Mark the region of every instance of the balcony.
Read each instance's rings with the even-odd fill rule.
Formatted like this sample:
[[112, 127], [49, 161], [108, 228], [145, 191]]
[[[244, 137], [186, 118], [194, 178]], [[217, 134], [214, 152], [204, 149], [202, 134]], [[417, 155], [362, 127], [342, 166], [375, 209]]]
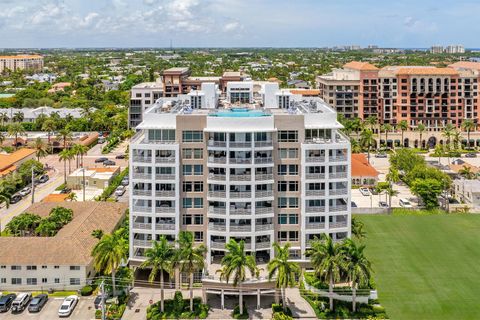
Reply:
[[273, 207], [260, 207], [255, 209], [255, 215], [272, 215], [274, 214], [274, 210]]
[[209, 174], [208, 179], [214, 181], [225, 181], [226, 179], [226, 175], [224, 174]]
[[315, 157], [306, 157], [306, 162], [312, 163], [316, 163], [325, 162], [325, 156], [317, 156]]
[[345, 205], [340, 205], [336, 206], [333, 206], [329, 207], [329, 212], [336, 212], [347, 211], [347, 206]]
[[273, 147], [273, 141], [256, 141], [255, 143], [255, 147], [258, 148], [269, 147]]
[[227, 158], [225, 157], [209, 157], [208, 160], [209, 163], [224, 164], [226, 164], [227, 160]]
[[250, 164], [252, 163], [252, 159], [250, 158], [230, 158], [229, 163], [232, 164]]
[[230, 181], [251, 181], [252, 178], [251, 174], [233, 175], [231, 173], [230, 177]]
[[175, 163], [176, 160], [175, 157], [156, 157], [155, 160], [156, 163]]
[[306, 229], [325, 229], [325, 223], [319, 222], [321, 223], [306, 223]]
[[255, 164], [272, 164], [273, 162], [273, 158], [271, 157], [263, 157], [261, 158], [255, 158]]
[[152, 223], [138, 223], [134, 222], [133, 225], [133, 229], [150, 230], [152, 229]]
[[215, 249], [225, 249], [226, 242], [225, 244], [225, 242], [221, 242], [213, 241], [210, 243], [210, 248]]
[[132, 175], [133, 179], [137, 179], [150, 180], [152, 176], [150, 173], [133, 173]]
[[306, 196], [325, 196], [325, 190], [306, 190]]
[[307, 206], [305, 210], [307, 212], [305, 213], [310, 213], [325, 212], [325, 206]]
[[209, 223], [208, 225], [208, 229], [212, 231], [226, 231], [226, 225], [224, 224], [219, 224]]
[[152, 245], [152, 240], [142, 240], [135, 239], [133, 240], [133, 244], [134, 246], [147, 247], [151, 247]]
[[176, 210], [175, 207], [156, 207], [155, 209], [155, 213], [161, 213], [174, 214]]
[[152, 190], [146, 190], [134, 189], [132, 192], [134, 196], [151, 196], [152, 194]]
[[269, 248], [271, 247], [271, 243], [268, 241], [266, 242], [257, 242], [255, 245], [257, 250], [258, 249], [262, 249]]
[[218, 207], [209, 207], [208, 212], [209, 214], [226, 215], [226, 208]]
[[348, 193], [348, 189], [344, 188], [339, 189], [329, 190], [329, 195], [347, 195]]
[[152, 207], [142, 206], [133, 206], [133, 210], [134, 212], [138, 212], [151, 213], [152, 211]]
[[176, 176], [173, 174], [156, 174], [155, 177], [156, 180], [175, 180]]
[[250, 148], [252, 147], [252, 143], [250, 142], [238, 142], [232, 141], [229, 143], [229, 147], [232, 148]]
[[255, 231], [264, 231], [273, 230], [273, 224], [259, 224], [255, 225]]
[[250, 215], [252, 214], [252, 210], [249, 208], [230, 208], [230, 214], [233, 215]]
[[230, 198], [236, 198], [234, 199], [243, 198], [251, 198], [252, 193], [249, 191], [231, 191], [230, 194]]
[[255, 197], [258, 198], [262, 198], [273, 197], [273, 191], [256, 191], [255, 193]]
[[239, 225], [231, 224], [230, 227], [230, 232], [251, 232], [252, 228], [251, 225]]
[[226, 192], [224, 191], [209, 191], [208, 193], [208, 197], [217, 198], [221, 198], [225, 199], [226, 197]]
[[306, 179], [315, 180], [325, 179], [325, 173], [307, 173], [306, 175]]
[[155, 229], [158, 230], [175, 230], [175, 224], [171, 223], [158, 223], [156, 224], [155, 225]]
[[347, 227], [347, 221], [342, 221], [340, 222], [333, 222], [329, 223], [329, 228], [343, 228]]
[[208, 146], [211, 147], [215, 147], [226, 148], [226, 143], [225, 141], [221, 141], [209, 140], [208, 142]]
[[146, 163], [151, 163], [152, 161], [152, 157], [137, 156], [133, 156], [133, 162]]
[[347, 178], [347, 173], [345, 172], [338, 172], [334, 173], [329, 173], [329, 178], [332, 179], [342, 179]]
[[342, 162], [347, 161], [347, 156], [345, 155], [339, 155], [335, 156], [330, 156], [329, 158], [329, 162]]
[[156, 191], [155, 194], [156, 197], [175, 197], [175, 191]]
[[256, 175], [255, 176], [255, 180], [258, 181], [264, 181], [273, 180], [273, 174], [258, 174]]

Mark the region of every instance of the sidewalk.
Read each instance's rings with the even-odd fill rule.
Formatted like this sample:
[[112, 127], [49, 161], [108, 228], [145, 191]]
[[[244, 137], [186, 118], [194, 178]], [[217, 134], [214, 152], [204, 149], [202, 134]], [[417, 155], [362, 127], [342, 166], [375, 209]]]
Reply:
[[298, 288], [286, 288], [286, 298], [287, 306], [291, 309], [293, 318], [304, 319], [317, 319], [316, 315], [313, 309], [307, 301], [301, 297], [300, 292]]

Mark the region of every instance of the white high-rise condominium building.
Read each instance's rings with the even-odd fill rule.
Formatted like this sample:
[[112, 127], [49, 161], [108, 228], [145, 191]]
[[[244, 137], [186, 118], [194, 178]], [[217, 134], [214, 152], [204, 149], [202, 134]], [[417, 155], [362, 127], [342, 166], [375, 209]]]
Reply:
[[253, 94], [251, 82], [229, 83], [225, 96], [219, 97], [211, 84], [206, 84], [203, 89], [189, 94], [160, 99], [147, 110], [130, 147], [130, 262], [133, 267], [143, 262], [146, 249], [163, 235], [173, 242], [181, 230], [193, 231], [196, 242], [205, 244], [208, 249], [207, 260], [208, 264], [225, 253], [225, 244], [231, 239], [244, 240], [246, 250], [268, 260], [273, 255], [272, 242], [291, 243], [291, 259], [305, 259], [309, 241], [323, 234], [330, 234], [336, 241], [350, 236], [351, 219], [350, 192], [350, 142], [340, 131], [341, 125], [336, 119], [337, 113], [319, 98], [306, 98], [278, 88], [278, 83], [263, 83], [261, 92]]
[[450, 45], [446, 47], [445, 52], [446, 53], [450, 54], [465, 53], [465, 49], [463, 45]]

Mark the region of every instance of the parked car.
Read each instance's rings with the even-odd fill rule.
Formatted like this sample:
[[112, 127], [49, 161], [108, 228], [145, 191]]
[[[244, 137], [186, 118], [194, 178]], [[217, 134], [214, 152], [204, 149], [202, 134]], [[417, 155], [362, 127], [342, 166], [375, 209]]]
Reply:
[[361, 188], [359, 189], [362, 195], [365, 196], [370, 196], [370, 192], [368, 188]]
[[118, 196], [122, 196], [125, 192], [125, 187], [123, 186], [118, 186], [116, 190], [115, 191], [115, 195]]
[[373, 195], [378, 195], [378, 190], [375, 188], [369, 188], [369, 192]]
[[12, 314], [13, 313], [19, 313], [26, 309], [32, 297], [32, 293], [20, 293], [13, 301], [11, 307]]
[[375, 153], [375, 158], [386, 158], [388, 157], [387, 153], [377, 153], [376, 155]]
[[406, 199], [400, 199], [399, 202], [400, 206], [406, 208], [412, 208], [412, 206], [410, 202]]
[[101, 157], [96, 159], [95, 158], [95, 163], [102, 163], [108, 160], [109, 159], [105, 157]]
[[46, 175], [42, 175], [38, 180], [40, 183], [44, 183], [48, 181], [49, 180], [49, 176], [45, 174]]
[[112, 166], [116, 165], [116, 162], [111, 160], [107, 160], [103, 162], [103, 165], [106, 166]]
[[121, 184], [123, 186], [128, 186], [129, 184], [129, 179], [130, 178], [126, 177], [122, 179]]
[[116, 156], [115, 159], [125, 159], [126, 158], [125, 154], [120, 154]]
[[48, 300], [48, 295], [46, 294], [42, 294], [35, 296], [30, 303], [28, 307], [28, 311], [32, 313], [41, 311], [41, 310], [47, 302]]
[[62, 194], [67, 194], [71, 192], [72, 190], [73, 189], [67, 187], [63, 189], [59, 192]]
[[99, 309], [101, 308], [102, 298], [103, 296], [105, 300], [104, 299], [105, 305], [108, 299], [111, 298], [111, 294], [110, 293], [102, 295], [102, 294], [97, 295], [97, 296], [94, 301], [94, 305], [95, 309]]
[[379, 202], [379, 207], [382, 208], [389, 208], [389, 206], [386, 202], [382, 201]]
[[10, 308], [12, 303], [16, 297], [16, 294], [5, 294], [7, 295], [2, 295], [0, 299], [0, 312], [7, 312]]
[[356, 208], [357, 206], [355, 202], [351, 201], [351, 206], [352, 208]]
[[31, 193], [31, 189], [30, 187], [27, 187], [23, 188], [21, 191], [20, 189], [19, 195], [22, 195], [20, 196], [24, 197]]
[[468, 158], [476, 158], [477, 156], [477, 154], [475, 153], [469, 153], [465, 154], [465, 157]]
[[14, 204], [19, 202], [22, 198], [23, 197], [18, 194], [16, 194], [12, 196], [10, 200], [10, 204]]
[[58, 311], [58, 316], [61, 317], [66, 317], [70, 316], [78, 302], [79, 298], [75, 295], [72, 295], [65, 298]]

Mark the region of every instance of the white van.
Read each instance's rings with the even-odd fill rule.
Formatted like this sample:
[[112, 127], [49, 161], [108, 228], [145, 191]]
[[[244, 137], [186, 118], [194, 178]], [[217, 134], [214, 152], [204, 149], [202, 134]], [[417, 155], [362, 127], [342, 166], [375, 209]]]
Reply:
[[412, 208], [412, 206], [410, 202], [406, 199], [401, 199], [399, 200], [399, 204], [401, 207], [408, 208]]

